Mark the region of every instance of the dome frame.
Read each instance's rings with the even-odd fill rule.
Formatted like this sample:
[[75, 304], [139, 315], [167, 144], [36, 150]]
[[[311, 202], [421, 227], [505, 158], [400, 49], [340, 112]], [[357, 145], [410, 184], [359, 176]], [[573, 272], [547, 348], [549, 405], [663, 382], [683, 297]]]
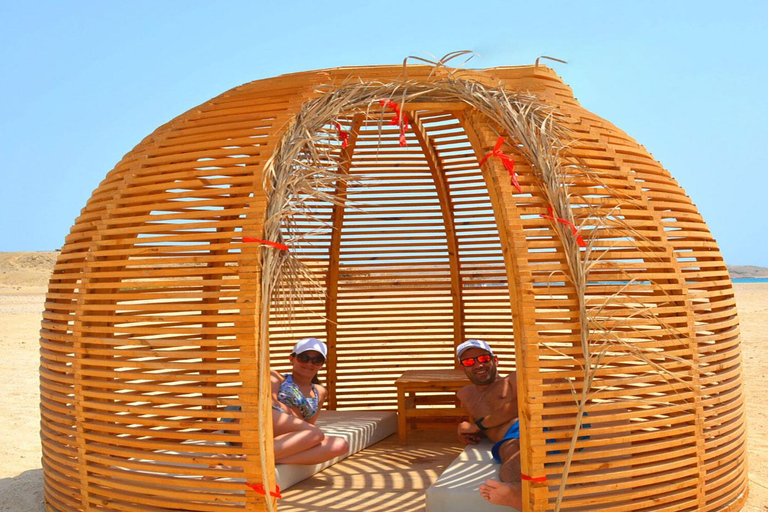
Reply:
[[[667, 490], [669, 502], [694, 503], [697, 510], [738, 510], [746, 498], [746, 462], [743, 444], [743, 392], [731, 383], [739, 356], [732, 291], [722, 259], [697, 212], [673, 181], [644, 150], [607, 123], [581, 110], [552, 72], [543, 67], [510, 68], [473, 72], [414, 66], [411, 81], [396, 80], [397, 67], [355, 70], [362, 82], [351, 86], [346, 79], [322, 91], [306, 76], [273, 80], [272, 88], [303, 91], [273, 123], [269, 137], [276, 147], [269, 158], [245, 156], [257, 162], [251, 175], [266, 181], [262, 192], [253, 178], [250, 196], [238, 200], [240, 214], [219, 216], [222, 235], [199, 234], [216, 261], [202, 274], [201, 301], [217, 302], [213, 295], [228, 288], [227, 272], [241, 280], [234, 302], [251, 321], [237, 328], [253, 335], [252, 353], [243, 342], [239, 365], [244, 391], [238, 399], [243, 407], [238, 433], [250, 458], [241, 466], [246, 479], [272, 489], [274, 466], [268, 391], [270, 322], [269, 297], [281, 286], [275, 278], [292, 252], [243, 242], [245, 237], [263, 232], [262, 240], [285, 243], [285, 208], [292, 209], [291, 194], [274, 195], [280, 175], [291, 175], [309, 140], [342, 115], [382, 119], [382, 108], [371, 117], [369, 106], [380, 99], [397, 99], [412, 127], [419, 124], [419, 115], [450, 103], [478, 161], [495, 146], [498, 132], [515, 142], [506, 151], [533, 171], [533, 176], [520, 176], [522, 191], [516, 190], [500, 160], [492, 158], [480, 168], [490, 196], [504, 254], [519, 372], [523, 472], [533, 478], [548, 477], [548, 484], [525, 481], [526, 510], [547, 510], [587, 503], [609, 511], [617, 496], [578, 498], [598, 491], [584, 483], [591, 473], [590, 456], [616, 471], [614, 489], [641, 489], [625, 499], [642, 499], [650, 488], [667, 489], [644, 453], [653, 453], [653, 442], [663, 446], [663, 433], [693, 436], [674, 464], [663, 465], [685, 492]], [[132, 226], [129, 211], [137, 195], [162, 184], [161, 177], [176, 165], [173, 153], [163, 156], [163, 137], [174, 136], [190, 122], [187, 114], [162, 127], [123, 160], [97, 190], [70, 234], [52, 279], [42, 333], [43, 359], [50, 371], [41, 376], [41, 386], [50, 396], [66, 394], [43, 401], [44, 460], [58, 468], [45, 471], [48, 503], [68, 501], [56, 495], [64, 487], [75, 488], [58, 458], [67, 452], [85, 483], [81, 503], [91, 503], [87, 487], [106, 485], [104, 478], [89, 478], [89, 465], [114, 456], [97, 451], [89, 457], [87, 439], [103, 439], [103, 434], [89, 434], [88, 418], [104, 419], [118, 408], [81, 399], [111, 395], [88, 387], [88, 354], [114, 357], [112, 348], [99, 348], [100, 312], [109, 311], [102, 289], [115, 296], [112, 318], [117, 319], [122, 288], [114, 286], [142, 275], [140, 269], [121, 276], [120, 252], [135, 250], [125, 236], [153, 233]], [[75, 456], [56, 445], [65, 429], [56, 411], [71, 410], [77, 433], [61, 446], [77, 446]], [[159, 266], [146, 270], [170, 281], [169, 287], [184, 287], [181, 269], [165, 273]], [[315, 83], [338, 81], [350, 69], [314, 73]], [[460, 83], [480, 98], [475, 102], [446, 93]], [[566, 474], [575, 462], [574, 489], [567, 493], [566, 479], [553, 478], [560, 466]], [[235, 111], [258, 103], [258, 92], [231, 101]], [[592, 440], [582, 441], [579, 429], [589, 406]], [[528, 129], [505, 118], [532, 108]], [[322, 183], [342, 182], [336, 158]], [[200, 416], [203, 424], [227, 415], [216, 406]], [[624, 457], [599, 457], [600, 445], [626, 451]], [[726, 433], [725, 447], [732, 455], [723, 460], [714, 432]], [[194, 112], [204, 130], [191, 134], [188, 144], [205, 131], [206, 107]], [[132, 309], [153, 308], [129, 289]], [[218, 324], [212, 319], [210, 341], [202, 346], [216, 347]], [[726, 420], [713, 419], [718, 403], [728, 405]], [[555, 246], [558, 264], [542, 259]], [[431, 138], [415, 129], [420, 148]], [[555, 430], [559, 451], [546, 447]], [[731, 468], [737, 476], [727, 479], [717, 467]], [[127, 429], [103, 426], [103, 432], [118, 431], [130, 438]], [[300, 115], [314, 112], [309, 130]], [[144, 331], [133, 325], [133, 339], [136, 343]], [[163, 254], [163, 238], [151, 249]], [[272, 511], [275, 500], [262, 500], [263, 506]], [[257, 82], [229, 92], [234, 97]], [[247, 492], [248, 505], [261, 499]], [[167, 420], [157, 420], [156, 428], [167, 428]], [[223, 311], [224, 304], [210, 305], [210, 310]], [[318, 165], [305, 167], [314, 178]], [[535, 93], [515, 93], [528, 85]], [[226, 157], [244, 153], [241, 145]], [[581, 248], [576, 233], [588, 240]], [[234, 254], [235, 270], [226, 266]], [[237, 111], [229, 125], [240, 123]], [[254, 372], [242, 358], [257, 364]], [[572, 391], [575, 404], [565, 405]], [[492, 105], [480, 100], [496, 97]], [[541, 130], [550, 122], [556, 129]], [[334, 204], [346, 206], [346, 197]]]

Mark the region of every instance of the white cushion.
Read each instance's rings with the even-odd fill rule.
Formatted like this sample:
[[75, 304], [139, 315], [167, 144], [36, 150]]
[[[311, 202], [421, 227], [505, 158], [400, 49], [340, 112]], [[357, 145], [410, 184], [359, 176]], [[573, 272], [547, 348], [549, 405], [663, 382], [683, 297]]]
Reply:
[[[326, 434], [346, 439], [350, 447], [349, 453], [320, 464], [312, 465], [276, 464], [276, 480], [281, 490], [286, 489], [339, 461], [397, 432], [397, 413], [387, 411], [322, 411], [316, 423]], [[193, 468], [203, 465], [209, 466], [218, 463], [227, 464], [227, 459], [213, 459], [210, 455], [192, 451], [159, 450], [158, 453], [198, 458], [198, 464], [186, 463], [167, 463], [157, 464], [156, 460], [136, 458], [130, 460], [144, 463], [149, 467], [156, 466], [157, 470], [121, 468], [127, 471], [161, 475], [169, 474], [168, 469], [175, 466]], [[189, 441], [182, 444], [192, 450], [196, 445], [211, 444], [197, 441]], [[242, 482], [242, 478], [220, 478], [219, 481]], [[189, 474], [183, 478], [199, 478], [199, 476]], [[211, 443], [215, 446], [225, 443]]]
[[346, 439], [350, 446], [349, 454], [315, 465], [277, 464], [276, 469], [277, 482], [281, 490], [285, 490], [295, 484], [310, 477], [333, 464], [373, 444], [382, 440], [397, 431], [397, 416], [395, 412], [381, 411], [321, 411], [316, 424], [325, 434]]
[[426, 491], [426, 512], [508, 512], [516, 510], [511, 507], [492, 504], [480, 496], [478, 489], [488, 478], [499, 480], [500, 464], [494, 461], [491, 454], [492, 443], [486, 439], [476, 445], [467, 445], [464, 450]]

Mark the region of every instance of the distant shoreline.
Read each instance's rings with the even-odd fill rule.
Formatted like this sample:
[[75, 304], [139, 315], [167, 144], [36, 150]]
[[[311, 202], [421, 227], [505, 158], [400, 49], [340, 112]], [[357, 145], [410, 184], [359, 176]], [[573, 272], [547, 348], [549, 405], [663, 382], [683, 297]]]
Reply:
[[733, 281], [738, 282], [737, 280], [746, 278], [750, 279], [757, 278], [768, 278], [768, 268], [750, 265], [728, 265], [727, 267]]
[[[59, 253], [58, 251], [22, 251], [20, 252], [0, 252], [0, 286], [47, 286], [49, 280]], [[768, 282], [768, 268], [751, 265], [728, 265], [727, 267], [731, 278], [734, 283], [761, 283]]]

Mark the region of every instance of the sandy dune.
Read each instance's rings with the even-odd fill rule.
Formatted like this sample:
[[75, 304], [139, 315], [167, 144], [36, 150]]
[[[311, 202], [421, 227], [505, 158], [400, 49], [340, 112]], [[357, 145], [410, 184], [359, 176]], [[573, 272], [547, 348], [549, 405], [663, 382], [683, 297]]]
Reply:
[[[38, 334], [46, 284], [57, 253], [0, 253], [0, 337], [3, 413], [0, 417], [0, 512], [43, 512], [42, 471], [40, 462], [38, 394]], [[768, 512], [768, 395], [765, 391], [768, 387], [768, 284], [735, 284], [742, 330], [745, 381], [748, 401], [749, 441], [750, 495], [745, 512]]]

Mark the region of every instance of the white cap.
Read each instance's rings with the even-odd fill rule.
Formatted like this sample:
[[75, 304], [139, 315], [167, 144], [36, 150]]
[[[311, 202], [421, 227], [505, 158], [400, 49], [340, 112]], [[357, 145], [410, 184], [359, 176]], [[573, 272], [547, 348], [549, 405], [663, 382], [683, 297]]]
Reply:
[[298, 341], [294, 347], [293, 353], [297, 355], [309, 351], [314, 351], [318, 352], [325, 358], [327, 358], [327, 347], [325, 343], [316, 338], [311, 337], [307, 338], [304, 338]]
[[478, 348], [487, 351], [489, 354], [494, 355], [489, 345], [485, 341], [478, 339], [469, 339], [458, 346], [456, 350], [457, 358], [460, 358], [462, 353], [468, 349], [473, 348]]

